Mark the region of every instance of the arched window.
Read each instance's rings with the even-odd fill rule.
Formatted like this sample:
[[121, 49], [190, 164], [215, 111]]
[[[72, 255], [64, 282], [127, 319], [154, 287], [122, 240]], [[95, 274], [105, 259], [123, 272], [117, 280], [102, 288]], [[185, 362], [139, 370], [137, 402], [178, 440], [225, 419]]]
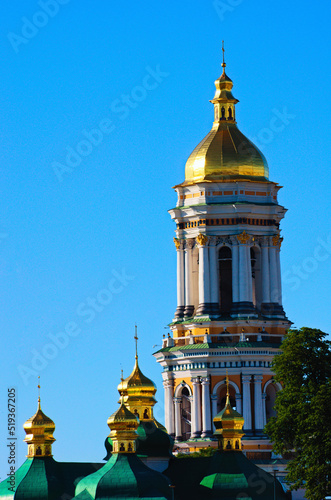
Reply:
[[225, 314], [230, 313], [232, 305], [232, 253], [230, 248], [224, 245], [219, 251], [219, 273], [220, 303], [220, 307], [221, 313]]
[[225, 109], [223, 106], [221, 109], [221, 120], [225, 120], [226, 119], [225, 116]]
[[181, 394], [182, 399], [181, 412], [181, 420], [182, 438], [183, 440], [187, 440], [190, 438], [191, 434], [191, 403], [190, 398], [189, 391], [187, 387], [183, 387]]
[[232, 120], [232, 110], [230, 106], [228, 109], [228, 119], [231, 120]]
[[256, 308], [260, 310], [262, 299], [261, 264], [261, 253], [256, 247], [252, 247], [250, 250], [251, 265], [252, 275], [252, 291], [253, 303]]
[[266, 391], [266, 416], [267, 422], [269, 421], [271, 417], [276, 416], [276, 411], [275, 413], [274, 406], [276, 397], [277, 389], [276, 385], [273, 383], [271, 383], [267, 386]]
[[[226, 384], [222, 385], [218, 391], [217, 396], [217, 411], [218, 413], [224, 409], [226, 401]], [[230, 385], [229, 384], [230, 402], [231, 405], [235, 410], [236, 406], [235, 393], [235, 389]]]

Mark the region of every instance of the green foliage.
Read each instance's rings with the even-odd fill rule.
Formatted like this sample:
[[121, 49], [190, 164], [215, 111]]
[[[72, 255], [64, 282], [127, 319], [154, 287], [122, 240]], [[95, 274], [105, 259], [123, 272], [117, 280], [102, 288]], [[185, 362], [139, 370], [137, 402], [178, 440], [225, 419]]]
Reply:
[[282, 383], [283, 389], [277, 395], [275, 406], [277, 416], [272, 418], [265, 427], [265, 431], [270, 437], [274, 443], [274, 449], [277, 453], [290, 454], [291, 459], [287, 468], [289, 472], [288, 477], [293, 489], [301, 487], [306, 487], [306, 497], [310, 500], [320, 500], [331, 494], [331, 342], [325, 339], [326, 334], [319, 330], [308, 328], [302, 328], [298, 330], [290, 330], [281, 346], [282, 353], [274, 358], [273, 367], [276, 381]]
[[202, 448], [198, 451], [191, 453], [179, 453], [175, 456], [178, 458], [195, 458], [208, 457], [214, 455], [214, 453], [218, 450], [214, 448], [213, 448], [210, 446], [206, 448]]

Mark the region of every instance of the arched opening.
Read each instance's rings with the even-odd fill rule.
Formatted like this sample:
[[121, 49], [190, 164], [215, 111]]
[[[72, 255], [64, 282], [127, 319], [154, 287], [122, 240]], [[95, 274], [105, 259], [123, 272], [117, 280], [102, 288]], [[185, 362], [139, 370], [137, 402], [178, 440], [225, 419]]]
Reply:
[[228, 119], [231, 120], [232, 120], [233, 116], [232, 118], [232, 110], [230, 106], [228, 109]]
[[[226, 386], [225, 384], [220, 387], [220, 388], [217, 393], [217, 413], [218, 413], [224, 409], [226, 401], [226, 395], [227, 391]], [[235, 390], [230, 384], [229, 386], [230, 402], [231, 406], [235, 409], [236, 407]]]
[[187, 387], [183, 387], [181, 394], [182, 399], [181, 412], [181, 420], [182, 438], [183, 440], [187, 440], [190, 438], [191, 434], [191, 404], [189, 391]]
[[276, 416], [276, 411], [275, 413], [274, 406], [276, 397], [277, 389], [276, 385], [272, 383], [271, 383], [267, 386], [266, 391], [266, 403], [265, 401], [266, 407], [266, 418], [267, 422], [271, 419], [269, 418]]
[[223, 106], [221, 109], [221, 120], [225, 120], [225, 109]]
[[220, 307], [221, 313], [226, 314], [230, 313], [232, 305], [232, 253], [230, 248], [224, 245], [219, 251], [218, 262], [219, 260], [219, 269]]
[[262, 298], [262, 281], [261, 272], [261, 253], [256, 247], [252, 247], [250, 250], [251, 265], [252, 275], [252, 291], [253, 303], [257, 310], [260, 310], [261, 306]]

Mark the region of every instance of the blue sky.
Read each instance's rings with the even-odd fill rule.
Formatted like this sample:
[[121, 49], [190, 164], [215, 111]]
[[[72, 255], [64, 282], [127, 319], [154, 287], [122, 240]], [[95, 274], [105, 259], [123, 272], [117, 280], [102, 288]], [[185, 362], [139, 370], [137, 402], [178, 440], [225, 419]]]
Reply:
[[[43, 409], [56, 423], [54, 455], [57, 460], [100, 461], [104, 455], [103, 442], [108, 433], [107, 418], [117, 407], [117, 388], [121, 367], [127, 377], [134, 363], [134, 323], [138, 323], [140, 366], [158, 385], [156, 417], [163, 420], [163, 395], [161, 371], [151, 356], [172, 318], [176, 305], [176, 256], [173, 239], [175, 227], [166, 211], [177, 203], [172, 186], [184, 180], [185, 159], [211, 128], [213, 113], [209, 100], [214, 96], [214, 81], [221, 73], [221, 40], [225, 39], [227, 72], [234, 82], [233, 94], [238, 98], [237, 117], [239, 128], [259, 146], [269, 161], [270, 179], [284, 186], [278, 199], [289, 210], [282, 224], [282, 266], [285, 311], [296, 326], [312, 326], [329, 332], [331, 233], [328, 205], [330, 180], [328, 134], [330, 95], [328, 2], [316, 6], [309, 1], [272, 2], [248, 0], [137, 2], [40, 1], [18, 0], [3, 8], [0, 24], [2, 73], [0, 80], [1, 106], [1, 149], [0, 176], [2, 190], [0, 218], [1, 342], [0, 440], [6, 443], [7, 389], [14, 386], [17, 394], [17, 461], [21, 464], [26, 453], [22, 423], [36, 411], [37, 388], [36, 373], [21, 374], [39, 363]], [[49, 357], [44, 364], [38, 357], [56, 337], [63, 346], [46, 349]], [[1, 454], [0, 477], [7, 473], [7, 457]], [[280, 114], [283, 118], [281, 130], [273, 130], [273, 119]], [[94, 298], [101, 297], [105, 305], [95, 305]], [[85, 141], [94, 141], [92, 149]]]

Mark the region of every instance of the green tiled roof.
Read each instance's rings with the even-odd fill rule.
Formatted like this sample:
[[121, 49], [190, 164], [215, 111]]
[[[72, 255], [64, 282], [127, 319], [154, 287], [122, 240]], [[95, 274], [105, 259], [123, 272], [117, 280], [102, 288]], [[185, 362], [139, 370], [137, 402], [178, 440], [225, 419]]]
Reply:
[[242, 348], [279, 348], [281, 344], [279, 343], [275, 343], [247, 341], [241, 341], [243, 342], [215, 343], [206, 343], [188, 344], [181, 346], [165, 347], [159, 350], [155, 354], [161, 352], [171, 352], [191, 350], [219, 349]]
[[[238, 498], [243, 498], [253, 500], [270, 500], [274, 498], [273, 494], [274, 490], [274, 480], [273, 476], [256, 466], [240, 452], [236, 451], [228, 452], [216, 452], [212, 457], [176, 459], [171, 460], [169, 467], [164, 473], [171, 479], [172, 483], [176, 485], [175, 492], [179, 499], [199, 500], [215, 499], [230, 500]], [[276, 500], [285, 500], [287, 497], [279, 481], [276, 481]]]

